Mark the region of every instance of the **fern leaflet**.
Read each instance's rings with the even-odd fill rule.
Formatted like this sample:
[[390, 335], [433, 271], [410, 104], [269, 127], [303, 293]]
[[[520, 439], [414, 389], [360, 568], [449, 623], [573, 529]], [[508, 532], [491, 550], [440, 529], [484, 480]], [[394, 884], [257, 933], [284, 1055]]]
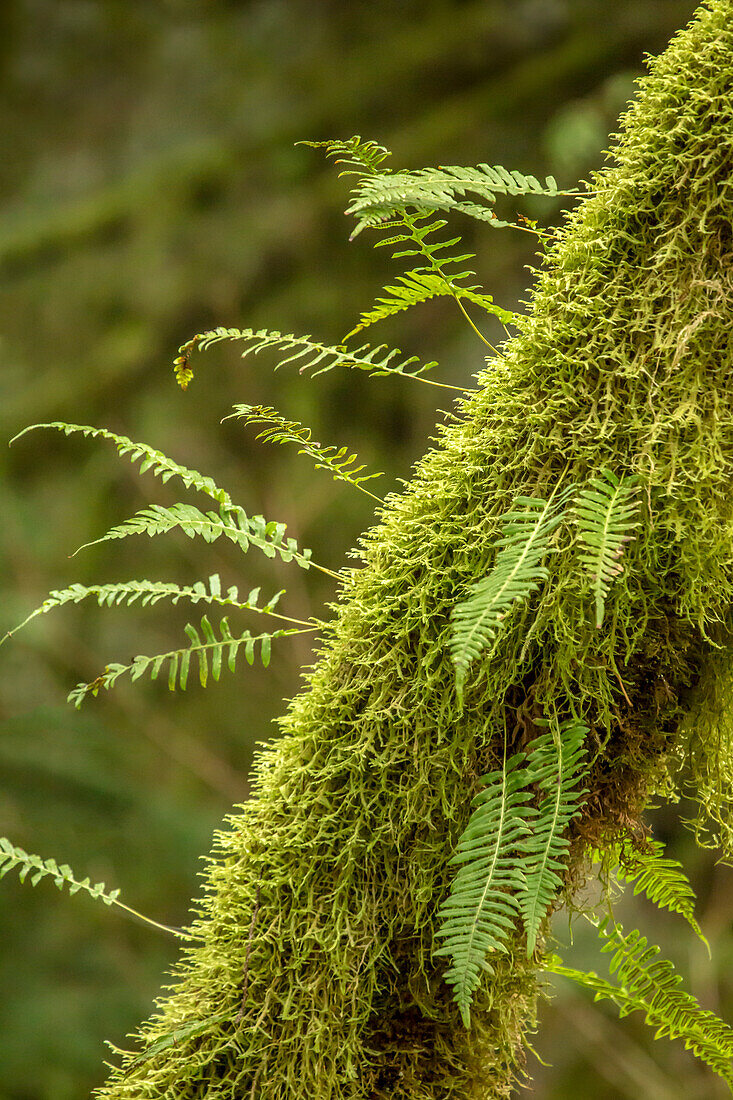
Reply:
[[100, 538], [85, 544], [76, 551], [107, 541], [144, 533], [152, 538], [178, 528], [189, 538], [201, 537], [211, 543], [223, 536], [235, 543], [246, 553], [251, 545], [257, 547], [269, 558], [279, 555], [285, 562], [294, 561], [304, 569], [310, 568], [311, 550], [299, 548], [295, 539], [284, 539], [286, 525], [266, 520], [261, 516], [249, 517], [240, 507], [222, 507], [219, 513], [211, 511], [204, 513], [193, 505], [177, 503], [169, 507], [154, 505], [140, 511], [122, 524], [116, 526]]
[[258, 353], [265, 349], [276, 349], [287, 354], [276, 363], [275, 370], [292, 363], [298, 363], [300, 372], [312, 371], [315, 376], [340, 367], [362, 370], [374, 376], [397, 375], [420, 380], [431, 385], [464, 392], [461, 388], [423, 378], [424, 373], [438, 365], [436, 361], [421, 363], [417, 356], [403, 356], [399, 349], [390, 349], [384, 344], [373, 346], [366, 344], [349, 351], [343, 346], [329, 346], [314, 340], [308, 335], [283, 334], [277, 331], [218, 327], [213, 330], [198, 334], [181, 347], [179, 357], [173, 362], [177, 380], [184, 390], [193, 376], [189, 363], [190, 355], [194, 348], [205, 350], [216, 343], [224, 341], [241, 341], [246, 345], [241, 358]]
[[[475, 274], [467, 270], [448, 275], [447, 265], [463, 263], [475, 258], [473, 254], [455, 255], [445, 254], [460, 244], [462, 238], [456, 237], [448, 241], [428, 239], [447, 225], [446, 221], [426, 214], [399, 209], [386, 221], [380, 220], [374, 227], [391, 235], [376, 243], [376, 247], [393, 246], [394, 258], [417, 256], [421, 262], [416, 268], [400, 277], [397, 285], [383, 288], [388, 297], [378, 299], [372, 309], [362, 313], [359, 322], [343, 339], [348, 340], [369, 326], [412, 306], [436, 296], [452, 296], [470, 325], [485, 344], [491, 346], [469, 316], [463, 305], [464, 299], [495, 315], [505, 324], [513, 319], [513, 313], [495, 305], [491, 296], [481, 292], [479, 287], [465, 285], [465, 281]], [[382, 162], [391, 154], [382, 147], [355, 137], [346, 142], [340, 141], [305, 143], [325, 147], [327, 156], [348, 166], [340, 175], [358, 175], [360, 180], [391, 177], [390, 170], [381, 168]], [[365, 227], [358, 224], [350, 238], [352, 239]]]
[[384, 147], [371, 140], [363, 141], [359, 135], [355, 135], [349, 139], [320, 141], [302, 140], [295, 144], [316, 148], [325, 148], [326, 156], [334, 160], [336, 164], [346, 166], [339, 172], [339, 176], [354, 175], [361, 175], [367, 173], [375, 174], [379, 172], [383, 162], [391, 156], [391, 152]]
[[311, 430], [297, 422], [286, 421], [273, 408], [241, 404], [234, 406], [235, 412], [225, 419], [236, 418], [243, 419], [249, 424], [262, 424], [267, 425], [255, 438], [274, 444], [296, 443], [299, 447], [299, 454], [306, 454], [313, 460], [317, 469], [324, 469], [330, 472], [334, 480], [341, 480], [359, 489], [380, 503], [381, 499], [362, 486], [364, 482], [380, 477], [381, 473], [358, 476], [366, 467], [362, 465], [354, 466], [358, 455], [348, 453], [348, 447], [325, 446], [311, 439]]
[[523, 600], [546, 579], [548, 572], [542, 562], [550, 551], [550, 537], [562, 518], [560, 508], [567, 498], [569, 490], [565, 490], [558, 498], [554, 492], [548, 500], [518, 495], [513, 508], [505, 517], [502, 537], [493, 544], [500, 549], [493, 569], [486, 577], [471, 586], [469, 598], [456, 606], [453, 611], [453, 630], [450, 644], [456, 672], [456, 691], [461, 699], [469, 666], [495, 639], [512, 604]]
[[[559, 190], [553, 177], [548, 176], [543, 184], [533, 176], [525, 176], [516, 171], [510, 172], [500, 166], [481, 164], [474, 168], [454, 166], [397, 172], [376, 172], [362, 178], [353, 191], [354, 197], [346, 212], [358, 219], [354, 235], [409, 208], [421, 214], [439, 212], [459, 212], [498, 227], [505, 227], [513, 223], [500, 220], [493, 210], [498, 195], [542, 195], [554, 197], [567, 193]], [[468, 194], [480, 201], [465, 201]]]
[[579, 559], [592, 580], [596, 611], [596, 627], [601, 628], [605, 606], [605, 600], [613, 580], [624, 571], [618, 560], [622, 555], [625, 543], [635, 537], [630, 533], [640, 525], [635, 520], [640, 505], [635, 498], [638, 488], [635, 480], [626, 481], [604, 467], [599, 478], [591, 478], [588, 486], [580, 490], [576, 505], [576, 517], [581, 543], [585, 551]]
[[733, 1091], [733, 1030], [713, 1013], [702, 1008], [692, 995], [679, 988], [682, 978], [669, 960], [659, 957], [660, 951], [636, 930], [626, 935], [620, 926], [606, 919], [599, 926], [599, 935], [605, 941], [601, 951], [614, 954], [609, 965], [611, 976], [615, 975], [618, 985], [600, 978], [593, 972], [584, 972], [565, 967], [555, 958], [546, 961], [546, 969], [576, 982], [594, 994], [594, 1000], [608, 999], [616, 1004], [622, 1017], [636, 1011], [642, 1012], [646, 1023], [655, 1028], [655, 1038], [681, 1039], [686, 1047], [724, 1079]]
[[652, 840], [648, 850], [635, 850], [627, 855], [622, 864], [618, 862], [614, 872], [618, 878], [634, 885], [633, 895], [642, 893], [653, 903], [659, 907], [680, 915], [709, 950], [709, 945], [694, 915], [696, 896], [682, 867], [678, 861], [663, 857], [664, 846], [661, 842]]
[[108, 891], [103, 882], [92, 884], [89, 878], [78, 879], [67, 864], [58, 865], [54, 859], [43, 860], [40, 856], [28, 853], [23, 849], [14, 845], [8, 838], [0, 836], [0, 879], [12, 870], [17, 870], [21, 883], [28, 878], [32, 886], [36, 887], [42, 879], [50, 876], [59, 890], [66, 888], [72, 895], [82, 890], [95, 900], [100, 900], [107, 906], [114, 905], [144, 922], [154, 927], [183, 939], [193, 939], [191, 935], [181, 930], [165, 925], [145, 916], [119, 900], [120, 889]]
[[491, 296], [482, 292], [479, 286], [460, 286], [460, 280], [470, 277], [471, 271], [448, 277], [439, 269], [425, 271], [418, 268], [398, 277], [396, 285], [388, 285], [383, 288], [388, 297], [379, 297], [371, 309], [361, 314], [358, 325], [346, 335], [345, 340], [374, 324], [411, 307], [436, 297], [456, 297], [480, 306], [484, 311], [494, 314], [505, 324], [510, 323], [514, 316], [512, 312], [496, 305]]
[[[535, 950], [538, 932], [552, 901], [562, 886], [563, 859], [570, 844], [565, 834], [571, 821], [578, 816], [584, 791], [576, 789], [583, 770], [584, 742], [589, 728], [572, 718], [534, 740], [528, 759], [527, 781], [537, 786], [540, 800], [531, 829], [521, 843], [523, 855], [522, 866], [525, 882], [518, 899], [527, 937], [527, 956], [531, 956]], [[538, 720], [537, 725], [549, 725], [545, 720]]]
[[79, 433], [86, 437], [107, 439], [114, 442], [120, 456], [128, 456], [133, 464], [140, 460], [139, 473], [151, 472], [165, 483], [175, 476], [180, 478], [186, 488], [192, 488], [205, 493], [221, 505], [232, 504], [231, 497], [210, 478], [173, 461], [162, 453], [145, 444], [135, 442], [126, 437], [107, 430], [86, 425], [79, 425], [62, 422], [51, 422], [28, 426], [15, 436], [11, 443], [31, 431], [41, 428], [50, 428], [62, 431], [66, 436]]
[[436, 934], [446, 941], [434, 954], [449, 957], [452, 962], [444, 977], [454, 988], [454, 995], [465, 1026], [470, 1027], [470, 1007], [473, 994], [480, 982], [482, 971], [493, 972], [486, 956], [492, 952], [503, 952], [508, 934], [520, 912], [517, 897], [525, 882], [517, 854], [527, 829], [525, 819], [532, 811], [525, 805], [529, 797], [524, 774], [520, 767], [525, 758], [523, 753], [517, 753], [505, 761], [503, 770], [492, 772], [482, 778], [483, 788], [473, 800], [474, 811], [449, 863], [460, 865], [449, 894], [438, 912], [443, 921]]
[[278, 591], [264, 606], [259, 606], [260, 587], [251, 590], [245, 600], [241, 600], [236, 586], [231, 586], [223, 593], [218, 573], [209, 578], [209, 587], [199, 580], [191, 586], [180, 586], [174, 583], [142, 580], [87, 586], [76, 583], [64, 589], [51, 591], [46, 599], [26, 619], [0, 639], [0, 645], [38, 616], [68, 604], [78, 604], [89, 598], [95, 598], [99, 606], [131, 606], [138, 602], [143, 606], [154, 605], [165, 598], [175, 605], [183, 599], [195, 604], [200, 602], [270, 615], [305, 626], [311, 624], [282, 615], [274, 610], [285, 590]]
[[250, 665], [254, 663], [256, 648], [259, 644], [261, 662], [266, 668], [270, 661], [272, 639], [305, 631], [316, 628], [283, 629], [254, 636], [247, 630], [238, 636], [233, 635], [225, 616], [219, 624], [219, 639], [205, 614], [201, 620], [201, 635], [191, 623], [186, 625], [185, 631], [190, 641], [190, 646], [154, 656], [139, 655], [128, 665], [113, 663], [106, 665], [104, 672], [92, 682], [79, 684], [69, 693], [68, 700], [79, 708], [88, 695], [97, 696], [100, 690], [112, 688], [121, 676], [128, 675], [135, 681], [146, 675], [155, 681], [166, 663], [168, 668], [168, 687], [173, 692], [177, 687], [186, 690], [192, 658], [198, 663], [198, 672], [201, 685], [206, 688], [209, 672], [209, 657], [211, 675], [215, 681], [219, 681], [225, 650], [229, 670], [234, 673], [239, 649], [244, 646], [246, 660]]

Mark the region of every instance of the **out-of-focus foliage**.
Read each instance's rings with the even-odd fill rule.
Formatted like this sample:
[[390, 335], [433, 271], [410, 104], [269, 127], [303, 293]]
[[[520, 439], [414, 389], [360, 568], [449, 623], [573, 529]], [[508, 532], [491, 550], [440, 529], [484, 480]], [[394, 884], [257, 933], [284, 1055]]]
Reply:
[[[335, 371], [314, 380], [279, 372], [225, 344], [202, 361], [186, 395], [174, 386], [170, 363], [177, 347], [194, 333], [222, 325], [310, 332], [335, 345], [398, 267], [363, 236], [349, 245], [345, 185], [314, 151], [293, 143], [362, 133], [392, 147], [399, 165], [499, 162], [570, 186], [597, 163], [647, 50], [655, 53], [693, 12], [693, 0], [444, 0], [342, 3], [108, 0], [7, 0], [0, 8], [0, 83], [5, 154], [0, 165], [0, 435], [7, 440], [30, 422], [66, 420], [107, 426], [216, 476], [249, 511], [280, 520], [320, 561], [337, 567], [372, 513], [368, 497], [315, 472], [293, 449], [264, 447], [234, 419], [218, 424], [236, 402], [271, 407], [356, 451], [370, 468], [386, 470], [385, 493], [424, 449], [436, 414], [433, 392], [403, 379]], [[168, 696], [164, 684], [124, 688], [77, 713], [62, 701], [75, 682], [94, 679], [103, 662], [175, 648], [187, 617], [184, 608], [100, 610], [90, 601], [42, 617], [0, 654], [0, 834], [122, 891], [131, 904], [167, 924], [181, 924], [196, 883], [197, 858], [232, 802], [246, 798], [249, 760], [309, 658], [307, 637], [284, 638], [269, 670], [248, 667], [207, 691]], [[43, 884], [29, 892], [7, 877], [0, 893], [0, 1097], [13, 1100], [72, 1100], [102, 1080], [103, 1037], [117, 1041], [148, 1009], [176, 945], [79, 895], [69, 900]], [[224, 586], [278, 588], [284, 566], [251, 560], [245, 574], [235, 547], [154, 540], [103, 543], [69, 561], [66, 556], [152, 500], [166, 506], [176, 499], [150, 475], [147, 485], [103, 443], [33, 433], [3, 458], [0, 634], [25, 617], [52, 588], [145, 575], [184, 584], [217, 571]], [[556, 1027], [566, 1041], [540, 1048], [566, 1051], [547, 1085], [538, 1075], [537, 1096], [706, 1097], [690, 1059], [649, 1045], [641, 1024], [605, 1019], [573, 993], [548, 1009], [548, 1038]], [[465, 385], [483, 355], [452, 301], [440, 298], [385, 324], [385, 337], [425, 360], [439, 359], [444, 381]], [[460, 230], [496, 303], [514, 309], [527, 281], [533, 238], [467, 223]], [[721, 872], [693, 882], [704, 902], [701, 919], [722, 973], [731, 950]], [[288, 576], [290, 607], [304, 618], [319, 611], [331, 590], [328, 579], [294, 569]], [[703, 947], [687, 961], [698, 998], [723, 1013], [729, 992], [706, 965]], [[540, 217], [530, 202], [516, 208]]]

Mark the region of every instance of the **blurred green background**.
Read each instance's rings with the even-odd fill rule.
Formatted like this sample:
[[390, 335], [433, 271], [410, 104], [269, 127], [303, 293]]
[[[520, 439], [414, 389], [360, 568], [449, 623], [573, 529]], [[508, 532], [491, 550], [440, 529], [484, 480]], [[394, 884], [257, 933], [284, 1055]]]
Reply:
[[[185, 395], [174, 384], [170, 365], [179, 343], [215, 324], [273, 327], [337, 341], [398, 267], [364, 235], [349, 245], [344, 186], [318, 153], [293, 143], [361, 133], [393, 148], [395, 166], [489, 161], [573, 184], [597, 165], [647, 52], [657, 52], [694, 11], [693, 0], [470, 0], [172, 1], [127, 0], [6, 0], [0, 7], [1, 111], [5, 153], [0, 164], [0, 437], [7, 440], [28, 423], [58, 419], [108, 426], [215, 477], [246, 509], [283, 522], [324, 563], [336, 569], [370, 519], [369, 500], [317, 472], [291, 449], [262, 447], [240, 423], [219, 424], [235, 401], [267, 404], [312, 426], [317, 440], [350, 444], [392, 489], [426, 447], [441, 404], [428, 386], [346, 372], [311, 379], [272, 369], [264, 357], [242, 363], [234, 345], [195, 358], [196, 378]], [[79, 607], [42, 617], [0, 651], [0, 835], [123, 890], [126, 901], [165, 922], [182, 923], [211, 834], [233, 803], [245, 799], [253, 744], [267, 737], [310, 654], [299, 639], [278, 645], [269, 671], [245, 666], [208, 690], [170, 696], [163, 685], [126, 685], [74, 712], [63, 700], [76, 681], [93, 679], [107, 662], [182, 645], [186, 608], [143, 611]], [[175, 955], [175, 943], [81, 896], [63, 897], [47, 881], [34, 890], [8, 875], [0, 892], [0, 1099], [72, 1100], [103, 1081], [104, 1038], [124, 1047], [126, 1034], [147, 1012]], [[38, 432], [3, 451], [0, 633], [18, 623], [53, 587], [140, 577], [188, 582], [218, 570], [225, 584], [289, 589], [283, 605], [297, 616], [320, 612], [333, 591], [325, 577], [183, 538], [106, 543], [69, 560], [72, 551], [147, 503], [182, 499], [175, 488], [138, 475], [107, 445]], [[536, 1048], [553, 1069], [537, 1065], [532, 1095], [543, 1098], [707, 1098], [725, 1095], [681, 1048], [651, 1041], [640, 1021], [622, 1021], [569, 990], [557, 989]], [[634, 901], [618, 909], [664, 943], [704, 1003], [731, 1016], [731, 876], [697, 853], [674, 808], [657, 814], [659, 834], [690, 867], [714, 963], [681, 925]], [[482, 348], [450, 302], [434, 302], [383, 327], [383, 338], [441, 363], [441, 379], [461, 385], [481, 366]], [[534, 253], [531, 236], [467, 224], [455, 227], [477, 252], [477, 274], [498, 301], [512, 308], [525, 294]], [[591, 938], [577, 939], [573, 965], [602, 967]], [[550, 203], [532, 213], [551, 223], [561, 211]]]

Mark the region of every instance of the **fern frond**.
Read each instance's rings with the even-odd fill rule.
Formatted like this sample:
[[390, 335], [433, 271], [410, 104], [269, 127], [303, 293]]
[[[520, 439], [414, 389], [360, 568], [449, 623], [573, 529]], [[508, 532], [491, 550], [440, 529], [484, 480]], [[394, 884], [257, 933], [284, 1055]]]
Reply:
[[245, 554], [251, 545], [257, 547], [268, 557], [273, 558], [278, 554], [285, 562], [294, 561], [304, 569], [310, 568], [311, 549], [299, 548], [296, 539], [284, 537], [286, 525], [266, 520], [261, 516], [249, 517], [240, 507], [222, 507], [219, 513], [213, 511], [204, 513], [192, 505], [177, 503], [169, 507], [154, 505], [140, 511], [122, 524], [116, 526], [99, 538], [83, 545], [79, 550], [107, 541], [124, 538], [142, 533], [152, 537], [178, 529], [191, 539], [199, 536], [211, 543], [223, 536], [239, 546]]
[[513, 603], [524, 600], [549, 575], [542, 562], [550, 551], [550, 537], [562, 519], [560, 508], [566, 501], [569, 490], [565, 490], [559, 497], [554, 492], [548, 500], [518, 495], [511, 510], [505, 518], [502, 537], [493, 544], [500, 549], [493, 569], [486, 577], [471, 586], [469, 598], [456, 606], [452, 612], [453, 628], [450, 644], [456, 672], [456, 691], [461, 699], [468, 668], [497, 636], [503, 620]]
[[682, 978], [669, 960], [660, 957], [660, 948], [651, 944], [636, 929], [627, 935], [618, 924], [605, 919], [599, 926], [599, 934], [604, 942], [602, 951], [613, 955], [608, 967], [618, 986], [593, 974], [566, 968], [553, 958], [545, 963], [546, 969], [578, 983], [594, 994], [594, 1000], [608, 999], [616, 1004], [622, 1017], [636, 1011], [642, 1012], [646, 1023], [655, 1028], [655, 1038], [681, 1039], [685, 1046], [726, 1081], [733, 1091], [733, 1029], [710, 1011], [702, 1009], [695, 997], [679, 988]]
[[[292, 363], [298, 363], [300, 372], [312, 371], [315, 376], [340, 367], [362, 370], [374, 376], [395, 375], [416, 379], [443, 388], [456, 389], [460, 388], [422, 378], [423, 374], [438, 365], [436, 361], [421, 363], [417, 356], [404, 356], [399, 349], [389, 349], [386, 344], [372, 346], [366, 343], [353, 350], [340, 346], [329, 346], [314, 340], [309, 335], [299, 336], [263, 329], [258, 330], [219, 327], [213, 330], [198, 334], [181, 349], [181, 358], [187, 358], [195, 347], [202, 351], [221, 341], [241, 341], [246, 345], [241, 358], [267, 349], [289, 354], [275, 362], [275, 370]], [[193, 374], [189, 366], [184, 385], [177, 366], [175, 375], [184, 389]]]
[[253, 665], [258, 645], [263, 666], [268, 667], [270, 660], [272, 639], [316, 628], [283, 629], [254, 636], [248, 630], [237, 636], [233, 635], [226, 616], [219, 623], [219, 639], [206, 614], [201, 620], [201, 635], [191, 623], [186, 625], [185, 632], [191, 641], [189, 646], [154, 656], [139, 655], [128, 665], [113, 663], [106, 665], [104, 672], [92, 682], [79, 684], [69, 693], [68, 700], [78, 708], [88, 695], [97, 696], [101, 689], [110, 690], [121, 676], [128, 675], [135, 681], [146, 675], [155, 681], [163, 668], [167, 665], [169, 690], [174, 691], [177, 687], [186, 691], [192, 658], [198, 665], [198, 673], [201, 686], [206, 687], [210, 669], [213, 679], [219, 682], [225, 651], [227, 666], [231, 672], [235, 671], [238, 652], [243, 646], [247, 663]]
[[[469, 323], [483, 342], [491, 346], [465, 310], [461, 300], [468, 301], [497, 316], [503, 324], [509, 323], [515, 315], [495, 305], [490, 295], [481, 292], [479, 287], [466, 285], [466, 281], [475, 274], [469, 270], [448, 274], [448, 265], [463, 264], [475, 258], [472, 253], [451, 255], [449, 251], [461, 244], [461, 237], [455, 237], [448, 241], [434, 239], [434, 235], [448, 224], [443, 219], [417, 211], [411, 213], [405, 208], [398, 208], [387, 220], [381, 219], [372, 227], [390, 234], [376, 243], [376, 247], [392, 246], [394, 258], [419, 257], [421, 264], [400, 278], [397, 285], [384, 287], [387, 297], [378, 299], [372, 309], [362, 313], [359, 322], [344, 338], [344, 343], [374, 323], [435, 296], [453, 297]], [[383, 161], [391, 154], [383, 147], [370, 142], [363, 143], [358, 136], [345, 141], [310, 143], [326, 148], [326, 155], [348, 167], [339, 175], [357, 175], [361, 181], [393, 177], [391, 171], [381, 167]], [[365, 227], [358, 221], [350, 239], [354, 239]], [[351, 194], [358, 197], [359, 186]]]
[[[500, 166], [481, 164], [474, 168], [454, 166], [389, 173], [371, 174], [361, 179], [352, 192], [354, 196], [346, 212], [357, 219], [356, 234], [409, 208], [421, 214], [439, 212], [462, 213], [498, 227], [505, 227], [512, 223], [498, 219], [493, 209], [498, 195], [541, 195], [553, 197], [567, 193], [559, 190], [553, 176], [546, 177], [544, 184], [531, 175], [525, 176], [515, 171], [510, 172]], [[480, 201], [466, 201], [468, 195]]]
[[206, 494], [221, 505], [232, 504], [229, 494], [221, 488], [210, 478], [175, 462], [159, 451], [145, 444], [135, 442], [126, 437], [102, 428], [59, 422], [50, 422], [32, 425], [24, 429], [11, 440], [11, 444], [29, 432], [41, 428], [49, 428], [61, 431], [67, 436], [79, 433], [86, 437], [107, 439], [115, 443], [119, 456], [128, 456], [133, 464], [140, 460], [139, 473], [151, 472], [165, 482], [174, 477], [180, 478], [186, 488], [193, 488]]
[[635, 896], [642, 893], [655, 905], [681, 916], [690, 926], [696, 935], [709, 950], [709, 945], [694, 915], [696, 895], [679, 861], [663, 858], [664, 846], [660, 841], [651, 840], [647, 850], [635, 850], [627, 856], [623, 863], [617, 863], [615, 870], [616, 877], [634, 886], [633, 892]]
[[326, 151], [325, 155], [339, 165], [346, 165], [339, 173], [339, 176], [385, 173], [389, 171], [381, 167], [384, 161], [392, 155], [388, 149], [370, 140], [362, 141], [360, 135], [354, 135], [350, 139], [317, 141], [303, 140], [296, 143], [314, 148], [322, 148]]
[[194, 938], [182, 930], [165, 925], [145, 916], [119, 900], [120, 889], [108, 891], [103, 881], [92, 885], [89, 878], [79, 879], [67, 864], [58, 865], [54, 859], [43, 860], [39, 855], [27, 853], [24, 849], [14, 845], [8, 838], [0, 836], [0, 879], [13, 870], [17, 870], [20, 881], [24, 883], [27, 878], [34, 887], [43, 879], [50, 876], [59, 890], [67, 888], [70, 895], [83, 891], [95, 900], [101, 901], [108, 906], [114, 905], [146, 923], [183, 939]]
[[[236, 586], [231, 586], [223, 593], [218, 573], [209, 577], [208, 586], [199, 580], [191, 586], [180, 586], [174, 583], [142, 580], [87, 586], [76, 583], [64, 589], [51, 591], [45, 600], [26, 619], [0, 639], [1, 644], [20, 630], [35, 618], [56, 608], [71, 604], [78, 604], [89, 598], [95, 598], [99, 606], [131, 606], [138, 602], [143, 606], [154, 605], [165, 598], [175, 605], [183, 599], [195, 604], [203, 601], [209, 604], [233, 607], [238, 610], [248, 610], [263, 614], [275, 614], [280, 618], [289, 618], [278, 614], [274, 610], [285, 590], [278, 592], [263, 606], [259, 606], [260, 587], [251, 590], [245, 600], [241, 600]], [[287, 620], [307, 625], [300, 620]]]
[[682, 979], [670, 961], [660, 957], [660, 948], [652, 944], [636, 930], [626, 934], [621, 926], [607, 918], [599, 924], [599, 934], [604, 942], [601, 952], [612, 955], [608, 969], [626, 991], [649, 1006], [649, 1016], [647, 1022], [657, 1024], [657, 1036], [664, 1035], [672, 1037], [684, 1030], [690, 1033], [699, 1032], [729, 1063], [733, 1055], [733, 1029], [712, 1013], [701, 1008], [693, 996], [679, 989]]
[[[585, 792], [577, 787], [584, 771], [584, 742], [589, 728], [573, 718], [537, 737], [531, 746], [527, 767], [527, 781], [536, 786], [540, 799], [530, 832], [521, 842], [522, 864], [525, 882], [519, 896], [519, 903], [527, 937], [527, 956], [531, 956], [535, 950], [538, 933], [549, 907], [561, 888], [565, 857], [569, 844], [566, 832], [571, 821], [579, 815], [581, 801]], [[549, 725], [545, 720], [538, 720], [537, 725]]]
[[438, 910], [443, 922], [435, 935], [446, 941], [434, 954], [449, 957], [452, 962], [444, 977], [452, 987], [465, 1026], [470, 1027], [470, 1005], [483, 971], [494, 972], [486, 956], [493, 952], [505, 952], [507, 939], [519, 913], [517, 895], [524, 885], [524, 879], [517, 853], [527, 831], [525, 820], [533, 812], [526, 806], [529, 796], [524, 773], [520, 766], [525, 758], [523, 753], [517, 753], [505, 761], [503, 770], [492, 772], [482, 778], [483, 789], [473, 799], [474, 810], [450, 863], [460, 865], [448, 897]]
[[386, 285], [383, 289], [387, 296], [378, 298], [371, 309], [361, 314], [358, 325], [344, 337], [348, 339], [357, 333], [378, 322], [435, 297], [454, 297], [473, 303], [489, 313], [496, 315], [503, 324], [510, 323], [514, 316], [512, 312], [496, 305], [490, 295], [482, 293], [479, 286], [463, 286], [459, 281], [468, 278], [474, 273], [467, 271], [447, 278], [443, 272], [438, 270], [425, 271], [418, 268], [398, 277], [395, 285]]
[[580, 555], [580, 561], [592, 581], [596, 610], [596, 627], [601, 628], [606, 598], [612, 581], [624, 571], [619, 561], [625, 544], [635, 536], [630, 533], [640, 525], [635, 521], [640, 505], [636, 497], [639, 488], [635, 480], [625, 480], [604, 467], [601, 477], [590, 479], [588, 486], [579, 491], [576, 506], [576, 518], [580, 540], [585, 552]]
[[354, 466], [358, 455], [348, 452], [348, 447], [325, 446], [311, 439], [311, 430], [298, 422], [287, 421], [272, 408], [240, 404], [234, 406], [235, 412], [223, 419], [240, 418], [251, 424], [267, 425], [255, 438], [274, 444], [294, 443], [299, 446], [298, 454], [306, 454], [312, 459], [317, 469], [327, 470], [335, 480], [341, 480], [364, 492], [378, 502], [383, 503], [380, 498], [363, 488], [363, 483], [384, 475], [380, 473], [360, 475], [366, 465]]
[[[564, 966], [558, 956], [550, 956], [543, 963], [544, 970], [573, 982], [592, 993], [594, 1001], [610, 1001], [615, 1004], [622, 1019], [633, 1012], [643, 1012], [645, 1022], [656, 1029], [654, 1037], [681, 1040], [689, 1051], [707, 1065], [733, 1088], [733, 1073], [731, 1065], [733, 1054], [733, 1039], [730, 1028], [713, 1013], [703, 1009], [691, 995], [677, 988], [681, 979], [667, 959], [657, 959], [657, 965], [666, 968], [663, 988], [659, 989], [649, 975], [640, 988], [614, 985], [591, 970], [580, 970]], [[651, 947], [648, 954], [656, 955], [659, 948]]]

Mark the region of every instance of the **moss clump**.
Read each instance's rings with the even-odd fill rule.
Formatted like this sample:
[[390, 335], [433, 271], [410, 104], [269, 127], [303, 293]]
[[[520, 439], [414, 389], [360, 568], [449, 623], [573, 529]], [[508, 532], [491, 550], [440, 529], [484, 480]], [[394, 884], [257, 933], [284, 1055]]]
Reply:
[[[476, 996], [470, 1032], [463, 1028], [433, 953], [437, 906], [448, 888], [448, 853], [466, 822], [476, 778], [499, 761], [504, 738], [521, 745], [538, 717], [581, 713], [598, 748], [567, 883], [570, 893], [585, 843], [602, 845], [634, 828], [651, 794], [669, 784], [669, 763], [681, 753], [680, 720], [716, 646], [733, 601], [733, 169], [733, 0], [712, 0], [651, 67], [609, 167], [593, 181], [598, 192], [578, 207], [548, 254], [520, 332], [480, 376], [481, 389], [452, 416], [403, 495], [392, 497], [360, 548], [363, 566], [350, 575], [307, 687], [282, 720], [282, 737], [258, 757], [256, 793], [217, 838], [195, 927], [202, 940], [185, 958], [158, 1015], [140, 1031], [144, 1046], [201, 1020], [202, 1027], [136, 1064], [130, 1056], [100, 1095], [108, 1099], [449, 1100], [508, 1096], [522, 1064], [523, 1039], [534, 1016], [536, 960], [526, 960], [518, 938]], [[626, 575], [610, 592], [603, 629], [595, 629], [592, 598], [567, 554], [552, 557], [550, 582], [531, 603], [512, 612], [495, 653], [472, 671], [462, 711], [457, 706], [448, 642], [450, 608], [488, 567], [499, 524], [517, 492], [546, 497], [560, 480], [579, 480], [604, 468], [641, 476], [645, 512], [639, 536], [628, 551]], [[729, 741], [723, 766], [697, 745], [706, 790], [731, 771]], [[242, 968], [259, 890], [245, 1005], [240, 1019]]]

